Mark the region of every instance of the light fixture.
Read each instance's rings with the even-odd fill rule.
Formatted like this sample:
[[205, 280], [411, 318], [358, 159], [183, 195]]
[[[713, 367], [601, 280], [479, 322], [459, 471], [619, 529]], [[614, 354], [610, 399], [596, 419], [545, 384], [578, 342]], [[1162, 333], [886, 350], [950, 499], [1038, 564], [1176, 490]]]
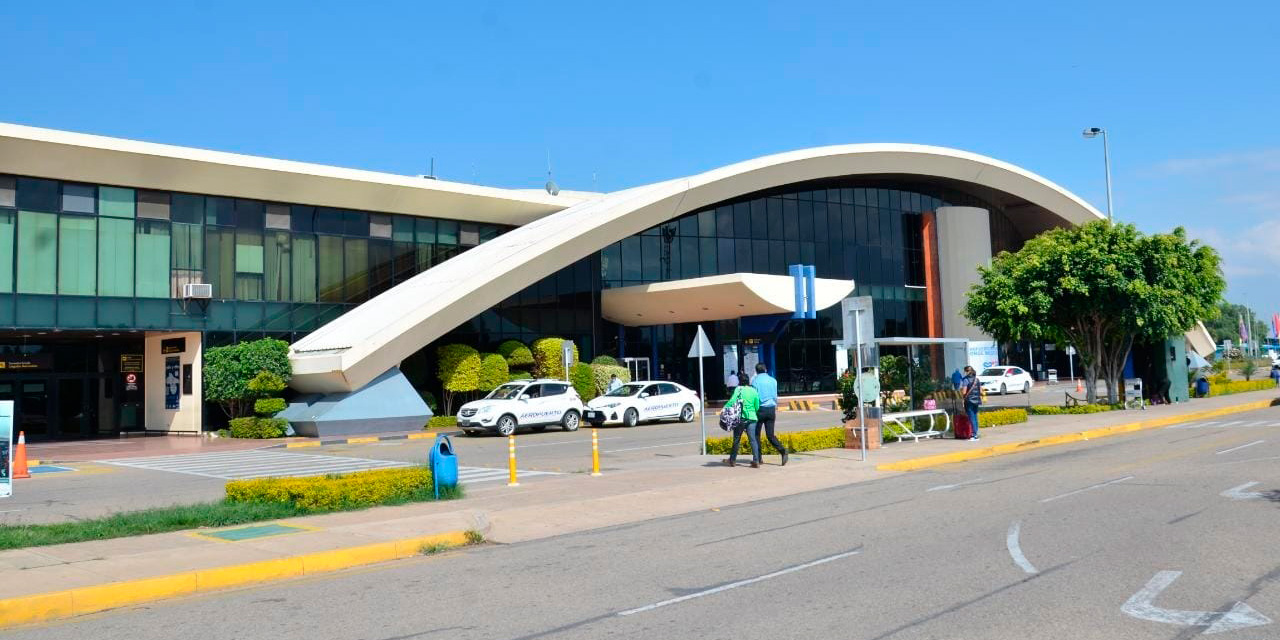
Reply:
[[1083, 137], [1087, 139], [1091, 139], [1101, 134], [1103, 140], [1104, 156], [1104, 165], [1106, 185], [1107, 208], [1108, 222], [1114, 222], [1112, 206], [1112, 198], [1111, 175], [1109, 161], [1109, 149], [1107, 132], [1104, 128], [1096, 127], [1084, 128], [1082, 132]]

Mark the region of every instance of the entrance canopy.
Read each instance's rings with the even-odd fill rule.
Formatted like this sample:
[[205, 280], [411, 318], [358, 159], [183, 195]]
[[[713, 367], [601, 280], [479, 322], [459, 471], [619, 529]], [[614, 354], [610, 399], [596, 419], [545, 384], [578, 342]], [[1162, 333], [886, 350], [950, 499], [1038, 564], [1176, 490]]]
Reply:
[[[605, 319], [626, 326], [645, 326], [733, 319], [738, 317], [791, 313], [796, 311], [795, 278], [788, 276], [747, 273], [735, 273], [724, 275], [703, 277], [609, 289], [602, 291], [602, 314]], [[832, 307], [852, 292], [855, 284], [852, 280], [814, 279], [814, 310]]]

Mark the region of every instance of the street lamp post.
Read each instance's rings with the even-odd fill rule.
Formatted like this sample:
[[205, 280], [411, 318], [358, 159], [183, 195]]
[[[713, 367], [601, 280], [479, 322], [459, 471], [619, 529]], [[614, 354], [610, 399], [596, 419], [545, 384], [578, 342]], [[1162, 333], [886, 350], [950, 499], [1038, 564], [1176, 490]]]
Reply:
[[1083, 130], [1082, 135], [1086, 138], [1094, 138], [1100, 133], [1103, 139], [1105, 176], [1106, 184], [1107, 210], [1109, 222], [1114, 222], [1112, 207], [1112, 199], [1111, 176], [1109, 158], [1109, 150], [1107, 134], [1105, 128], [1091, 127]]

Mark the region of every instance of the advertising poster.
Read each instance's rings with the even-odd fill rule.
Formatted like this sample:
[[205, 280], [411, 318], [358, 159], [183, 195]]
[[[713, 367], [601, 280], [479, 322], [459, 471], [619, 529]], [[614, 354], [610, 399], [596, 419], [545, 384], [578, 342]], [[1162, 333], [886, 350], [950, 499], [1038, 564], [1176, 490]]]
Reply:
[[998, 364], [998, 356], [997, 345], [995, 341], [970, 341], [968, 351], [968, 362], [977, 372], [981, 373], [984, 369]]
[[14, 409], [14, 401], [0, 401], [0, 498], [12, 496], [12, 460], [11, 456], [12, 446], [12, 428]]
[[179, 408], [179, 400], [181, 392], [181, 368], [178, 357], [171, 356], [165, 358], [165, 371], [164, 375], [165, 393], [165, 408], [168, 410], [175, 410]]

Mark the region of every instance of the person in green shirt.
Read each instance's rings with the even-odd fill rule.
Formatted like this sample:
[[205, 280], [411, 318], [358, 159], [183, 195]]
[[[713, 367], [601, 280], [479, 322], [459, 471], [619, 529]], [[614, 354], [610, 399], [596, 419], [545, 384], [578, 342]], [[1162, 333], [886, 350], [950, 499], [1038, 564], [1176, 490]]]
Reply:
[[759, 468], [762, 462], [757, 426], [758, 420], [758, 411], [760, 407], [760, 397], [758, 393], [750, 384], [747, 374], [738, 373], [738, 384], [725, 406], [730, 406], [737, 401], [741, 403], [741, 419], [738, 424], [733, 430], [733, 441], [729, 458], [724, 461], [728, 466], [735, 466], [740, 444], [740, 438], [744, 430], [747, 434], [752, 456], [751, 468]]

